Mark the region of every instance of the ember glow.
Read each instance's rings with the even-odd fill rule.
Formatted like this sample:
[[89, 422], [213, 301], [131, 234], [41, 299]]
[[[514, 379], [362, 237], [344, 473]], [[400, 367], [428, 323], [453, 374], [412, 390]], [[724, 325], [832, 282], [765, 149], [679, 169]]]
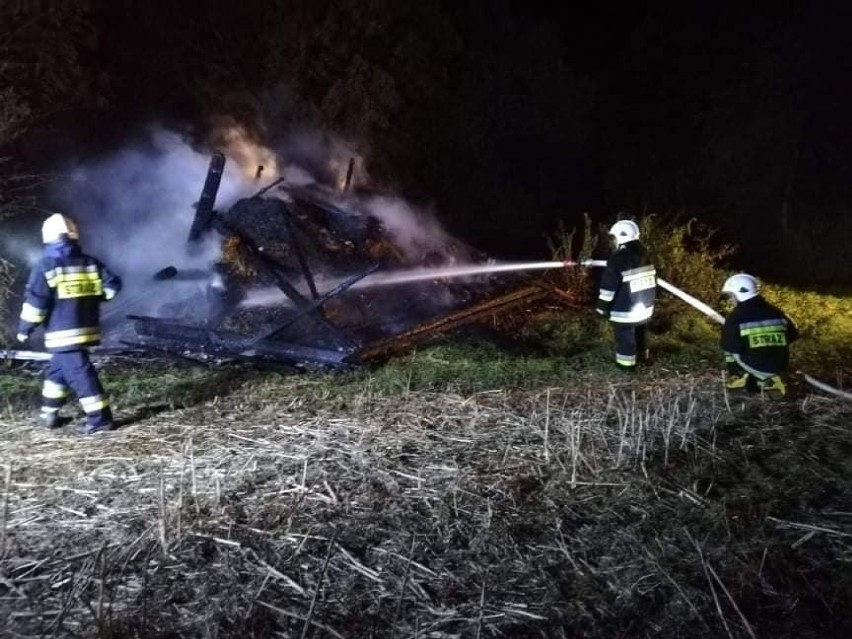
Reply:
[[251, 140], [245, 129], [237, 125], [231, 125], [221, 129], [218, 133], [221, 148], [227, 157], [238, 165], [244, 177], [248, 179], [255, 179], [272, 180], [279, 177], [279, 168], [278, 159], [273, 151], [258, 143]]

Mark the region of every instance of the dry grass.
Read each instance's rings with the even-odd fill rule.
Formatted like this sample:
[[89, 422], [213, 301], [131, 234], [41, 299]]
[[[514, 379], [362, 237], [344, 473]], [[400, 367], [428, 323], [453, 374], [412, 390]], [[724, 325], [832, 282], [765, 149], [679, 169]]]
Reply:
[[569, 388], [481, 393], [465, 397], [439, 393], [378, 396], [367, 382], [360, 393], [344, 397], [303, 379], [254, 383], [190, 408], [156, 414], [114, 432], [89, 438], [35, 430], [17, 414], [3, 424], [0, 613], [4, 636], [167, 637], [846, 637], [850, 631], [852, 529], [850, 404], [811, 396], [793, 402], [733, 401], [714, 378], [671, 376], [663, 382], [633, 381], [607, 385], [579, 381]]

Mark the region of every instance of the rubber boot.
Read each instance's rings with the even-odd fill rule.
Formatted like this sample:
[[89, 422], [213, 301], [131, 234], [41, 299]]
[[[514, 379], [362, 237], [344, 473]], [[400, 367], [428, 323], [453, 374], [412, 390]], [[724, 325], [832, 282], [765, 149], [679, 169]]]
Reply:
[[761, 380], [759, 384], [760, 389], [765, 393], [776, 392], [782, 397], [786, 396], [786, 386], [780, 376], [776, 375], [765, 380]]
[[85, 424], [77, 428], [76, 432], [81, 435], [89, 435], [101, 432], [106, 432], [114, 430], [114, 424], [110, 423], [100, 424], [95, 424], [85, 423]]
[[758, 391], [758, 383], [756, 379], [748, 373], [742, 373], [740, 374], [729, 377], [726, 382], [726, 388], [730, 390], [745, 390], [753, 393]]
[[47, 412], [47, 411], [40, 410], [34, 414], [33, 419], [38, 426], [48, 429], [55, 429], [61, 427], [64, 422], [59, 416], [58, 411]]

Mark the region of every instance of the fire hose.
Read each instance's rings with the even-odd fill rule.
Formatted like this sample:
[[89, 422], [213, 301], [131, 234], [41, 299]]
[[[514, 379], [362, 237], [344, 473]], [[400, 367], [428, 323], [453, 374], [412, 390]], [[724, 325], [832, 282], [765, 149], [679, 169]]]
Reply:
[[[677, 297], [719, 324], [724, 324], [724, 317], [711, 307], [663, 279], [658, 277], [657, 284], [662, 288]], [[823, 391], [852, 401], [852, 393], [841, 390], [821, 381], [806, 373], [798, 371], [808, 384]], [[566, 267], [579, 265], [589, 267], [605, 267], [607, 263], [603, 260], [586, 260], [578, 263], [567, 261], [563, 263]]]
[[8, 361], [49, 361], [52, 357], [50, 353], [38, 351], [26, 350], [0, 350], [0, 359]]
[[[491, 272], [529, 269], [566, 268], [579, 266], [586, 267], [605, 267], [607, 262], [603, 260], [585, 260], [577, 262], [567, 260], [563, 261], [542, 262], [520, 265], [505, 265], [463, 269], [445, 275], [460, 276]], [[724, 317], [710, 306], [661, 278], [657, 278], [657, 284], [662, 288], [702, 313], [719, 324], [724, 324]], [[21, 350], [0, 350], [0, 360], [13, 360], [46, 361], [51, 357], [49, 353]], [[798, 371], [808, 384], [822, 391], [852, 401], [852, 393], [841, 390], [821, 381], [806, 373]], [[171, 279], [178, 271], [173, 267], [169, 267], [158, 272], [154, 279]], [[425, 277], [434, 277], [434, 274], [423, 275], [419, 274], [416, 279], [421, 279]]]

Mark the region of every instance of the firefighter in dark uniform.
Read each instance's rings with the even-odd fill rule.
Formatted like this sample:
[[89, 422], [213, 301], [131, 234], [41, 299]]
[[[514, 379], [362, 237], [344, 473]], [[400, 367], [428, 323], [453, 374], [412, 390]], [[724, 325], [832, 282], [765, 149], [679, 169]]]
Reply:
[[741, 272], [728, 278], [721, 289], [723, 293], [732, 297], [736, 305], [732, 313], [726, 317], [721, 336], [721, 342], [729, 375], [726, 385], [729, 389], [745, 389], [751, 391], [776, 391], [783, 397], [786, 393], [786, 386], [780, 374], [787, 370], [790, 344], [798, 338], [799, 334], [795, 325], [785, 313], [765, 300], [759, 293], [759, 283], [755, 277]]
[[95, 258], [83, 253], [78, 243], [79, 236], [75, 222], [60, 214], [53, 214], [45, 221], [42, 228], [44, 255], [30, 273], [26, 288], [17, 337], [19, 342], [26, 342], [37, 325], [44, 325], [44, 344], [52, 357], [45, 373], [41, 409], [37, 419], [41, 425], [51, 428], [61, 425], [57, 413], [73, 389], [86, 415], [86, 424], [79, 432], [86, 434], [113, 429], [112, 415], [107, 397], [89, 357], [88, 348], [100, 343], [99, 305], [103, 301], [112, 299], [121, 289], [121, 280]]
[[639, 241], [640, 232], [638, 226], [631, 220], [620, 220], [612, 226], [609, 233], [614, 239], [616, 249], [609, 259], [601, 277], [596, 311], [601, 315], [609, 319], [613, 326], [616, 354], [616, 365], [624, 371], [634, 371], [638, 360], [647, 360], [647, 324], [653, 314], [656, 297], [656, 270], [645, 248]]

